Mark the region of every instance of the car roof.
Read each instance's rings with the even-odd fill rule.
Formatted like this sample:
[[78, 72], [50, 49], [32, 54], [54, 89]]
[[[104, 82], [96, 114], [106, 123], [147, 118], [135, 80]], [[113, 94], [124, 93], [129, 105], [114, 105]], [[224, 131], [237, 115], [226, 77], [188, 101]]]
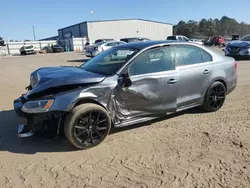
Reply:
[[121, 47], [132, 48], [140, 49], [140, 50], [151, 46], [167, 44], [177, 43], [188, 44], [193, 44], [189, 42], [185, 42], [173, 40], [150, 40], [152, 41], [138, 42], [128, 43], [117, 46], [117, 47]]

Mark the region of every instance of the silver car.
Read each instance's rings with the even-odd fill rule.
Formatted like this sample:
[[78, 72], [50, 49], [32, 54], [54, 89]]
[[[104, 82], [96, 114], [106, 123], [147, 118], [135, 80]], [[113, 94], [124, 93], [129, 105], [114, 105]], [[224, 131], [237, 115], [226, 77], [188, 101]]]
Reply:
[[173, 41], [150, 41], [146, 42], [132, 43], [117, 46], [107, 50], [78, 67], [45, 67], [34, 71], [31, 75], [28, 92], [14, 101], [14, 109], [21, 118], [23, 123], [19, 125], [18, 133], [20, 137], [49, 132], [57, 136], [64, 132], [70, 143], [79, 149], [86, 149], [100, 144], [106, 137], [112, 128], [121, 127], [150, 120], [173, 113], [195, 107], [199, 107], [208, 112], [213, 112], [218, 110], [223, 106], [226, 96], [235, 89], [237, 82], [237, 64], [233, 58], [218, 54], [203, 46], [194, 43]]
[[125, 44], [125, 42], [121, 41], [100, 41], [102, 42], [94, 43], [96, 44], [86, 46], [85, 53], [86, 56], [89, 57], [93, 57], [106, 50], [110, 48], [118, 45]]

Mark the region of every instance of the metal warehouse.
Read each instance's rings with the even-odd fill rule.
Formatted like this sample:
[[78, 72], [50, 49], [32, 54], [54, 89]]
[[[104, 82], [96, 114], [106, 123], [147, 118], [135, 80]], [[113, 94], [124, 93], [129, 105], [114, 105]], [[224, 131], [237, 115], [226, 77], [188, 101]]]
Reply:
[[86, 37], [93, 41], [97, 39], [104, 38], [111, 38], [117, 40], [127, 37], [144, 37], [148, 38], [152, 40], [164, 40], [168, 36], [173, 34], [173, 25], [171, 24], [160, 22], [142, 19], [120, 19], [118, 20], [109, 20], [91, 21], [87, 21], [66, 27], [58, 30], [58, 36], [60, 40], [62, 40], [74, 37], [75, 38], [79, 38]]

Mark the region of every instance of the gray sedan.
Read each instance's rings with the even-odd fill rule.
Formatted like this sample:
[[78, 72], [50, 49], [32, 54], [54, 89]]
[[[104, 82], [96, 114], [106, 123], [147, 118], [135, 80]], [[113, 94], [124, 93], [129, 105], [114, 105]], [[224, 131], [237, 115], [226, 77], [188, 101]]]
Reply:
[[147, 41], [149, 42], [129, 43], [108, 49], [79, 67], [45, 67], [34, 71], [31, 75], [28, 92], [14, 101], [14, 107], [16, 112], [23, 120], [19, 126], [18, 133], [20, 137], [49, 132], [57, 136], [63, 131], [72, 145], [79, 149], [86, 149], [100, 144], [106, 137], [112, 128], [121, 127], [154, 119], [169, 114], [195, 107], [199, 107], [208, 112], [215, 112], [223, 106], [226, 96], [235, 89], [237, 82], [237, 64], [233, 58], [220, 55], [203, 46], [188, 42], [166, 41]]

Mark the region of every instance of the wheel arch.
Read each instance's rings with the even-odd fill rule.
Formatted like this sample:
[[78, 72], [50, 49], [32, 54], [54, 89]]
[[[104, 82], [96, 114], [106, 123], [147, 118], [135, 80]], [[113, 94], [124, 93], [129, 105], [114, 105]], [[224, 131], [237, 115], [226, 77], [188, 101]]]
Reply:
[[227, 82], [224, 80], [226, 79], [220, 78], [216, 79], [211, 83], [217, 82], [221, 82], [225, 87], [227, 92], [228, 87], [227, 86]]
[[81, 98], [77, 100], [72, 107], [73, 108], [81, 104], [87, 103], [91, 103], [96, 104], [102, 107], [106, 110], [108, 109], [102, 104], [96, 100], [92, 98]]

